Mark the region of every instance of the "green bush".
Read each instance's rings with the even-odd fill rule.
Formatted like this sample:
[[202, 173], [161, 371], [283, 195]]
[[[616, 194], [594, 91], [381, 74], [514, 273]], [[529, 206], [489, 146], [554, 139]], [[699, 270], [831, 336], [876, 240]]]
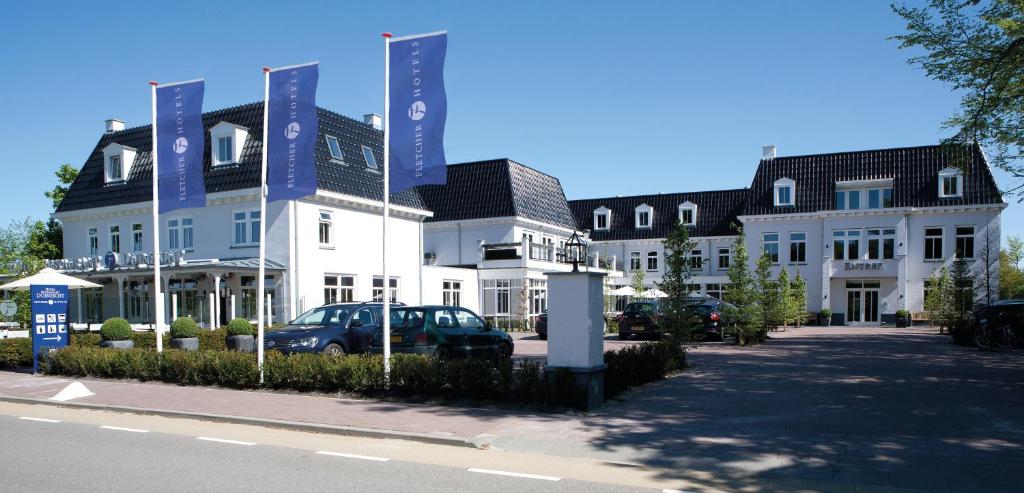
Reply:
[[175, 320], [171, 323], [169, 332], [172, 339], [193, 338], [197, 338], [199, 333], [199, 327], [193, 319], [189, 317], [182, 317]]
[[255, 331], [249, 321], [243, 318], [234, 318], [227, 324], [227, 336], [254, 335]]
[[910, 313], [906, 310], [897, 310], [895, 314], [896, 318], [910, 318]]
[[668, 374], [679, 369], [685, 357], [685, 349], [680, 345], [666, 341], [653, 343], [647, 343], [626, 347], [616, 351], [605, 351], [604, 358], [607, 368], [605, 374], [605, 399], [613, 398], [631, 387], [662, 379]]
[[0, 339], [0, 369], [7, 368], [32, 366], [32, 341], [28, 338], [16, 338], [14, 339]]
[[103, 322], [100, 331], [100, 335], [103, 340], [112, 341], [123, 341], [131, 339], [133, 331], [129, 322], [122, 318], [112, 317]]
[[832, 316], [832, 312], [830, 309], [826, 308], [819, 311], [819, 315], [823, 317], [829, 318]]

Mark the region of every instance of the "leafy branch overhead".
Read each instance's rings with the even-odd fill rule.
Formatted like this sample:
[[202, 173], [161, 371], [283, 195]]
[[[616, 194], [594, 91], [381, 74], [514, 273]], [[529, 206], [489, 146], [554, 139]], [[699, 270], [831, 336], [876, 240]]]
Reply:
[[960, 110], [944, 122], [944, 127], [956, 130], [956, 135], [945, 140], [946, 144], [979, 143], [994, 151], [992, 163], [1015, 178], [1016, 182], [1004, 192], [1016, 194], [1024, 201], [1024, 167], [1020, 163], [1024, 147], [1024, 0], [930, 0], [927, 7], [892, 6], [893, 11], [906, 21], [906, 33], [891, 37], [904, 49], [924, 49], [924, 54], [911, 57], [908, 62], [923, 69], [929, 77], [947, 84], [962, 94]]

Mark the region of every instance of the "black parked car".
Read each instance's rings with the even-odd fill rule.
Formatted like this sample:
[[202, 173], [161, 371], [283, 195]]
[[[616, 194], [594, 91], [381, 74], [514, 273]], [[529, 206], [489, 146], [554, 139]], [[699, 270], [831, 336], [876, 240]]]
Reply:
[[661, 333], [657, 323], [661, 316], [660, 303], [656, 300], [650, 300], [648, 301], [635, 301], [628, 304], [619, 317], [619, 339], [624, 340], [631, 336], [661, 338]]
[[[696, 340], [723, 340], [725, 328], [728, 324], [727, 308], [733, 306], [713, 297], [692, 297], [687, 299], [687, 306], [697, 321], [697, 325], [691, 333], [691, 337]], [[641, 336], [655, 338], [660, 338], [663, 334], [658, 324], [662, 314], [660, 300], [630, 302], [619, 318], [619, 339], [626, 339], [632, 336]]]
[[535, 321], [534, 330], [538, 335], [539, 339], [543, 340], [547, 340], [548, 336], [548, 317], [546, 311], [538, 315]]
[[268, 332], [264, 335], [264, 347], [287, 353], [310, 352], [320, 352], [328, 354], [366, 353], [373, 333], [377, 330], [382, 319], [382, 303], [344, 303], [327, 305], [307, 311], [282, 329]]
[[950, 332], [955, 343], [962, 345], [975, 345], [975, 333], [983, 325], [987, 325], [993, 329], [1005, 326], [1013, 327], [1015, 339], [1014, 345], [1018, 344], [1024, 336], [1024, 299], [997, 300], [990, 305], [978, 307], [973, 314], [971, 323], [953, 328]]
[[[392, 352], [434, 355], [440, 359], [474, 357], [492, 359], [510, 358], [514, 350], [514, 342], [508, 334], [495, 328], [471, 311], [464, 308], [453, 306], [423, 306], [421, 307], [400, 307], [390, 310], [391, 346]], [[383, 329], [378, 327], [374, 334], [370, 351], [376, 353], [383, 352]]]

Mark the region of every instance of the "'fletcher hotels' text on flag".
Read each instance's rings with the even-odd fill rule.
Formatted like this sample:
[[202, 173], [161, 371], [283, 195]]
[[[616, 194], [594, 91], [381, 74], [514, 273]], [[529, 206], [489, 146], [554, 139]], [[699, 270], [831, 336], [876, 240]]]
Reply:
[[267, 179], [268, 201], [295, 199], [314, 194], [317, 186], [314, 148], [318, 134], [318, 118], [315, 98], [318, 80], [318, 63], [275, 69], [269, 73], [268, 131], [266, 138], [268, 175]]
[[202, 110], [204, 94], [204, 81], [199, 80], [156, 86], [156, 106], [157, 144], [154, 149], [158, 154], [159, 213], [165, 213], [184, 208], [201, 207], [206, 206], [206, 198], [203, 171], [203, 163], [205, 143], [205, 133], [202, 120]]
[[411, 187], [427, 184], [444, 184], [446, 180], [446, 162], [443, 143], [447, 106], [443, 75], [447, 44], [446, 31], [419, 36], [396, 38], [390, 42], [389, 90], [390, 106], [388, 117], [390, 145], [390, 193], [396, 193]]

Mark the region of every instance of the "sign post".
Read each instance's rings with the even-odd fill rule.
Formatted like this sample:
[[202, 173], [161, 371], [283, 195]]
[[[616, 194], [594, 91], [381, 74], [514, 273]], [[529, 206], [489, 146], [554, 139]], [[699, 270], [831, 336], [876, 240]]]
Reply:
[[38, 373], [39, 363], [38, 359], [40, 351], [46, 348], [50, 350], [62, 348], [68, 345], [69, 339], [68, 322], [69, 292], [67, 285], [31, 285], [30, 289], [32, 322], [31, 326], [32, 334], [33, 366], [33, 373]]

